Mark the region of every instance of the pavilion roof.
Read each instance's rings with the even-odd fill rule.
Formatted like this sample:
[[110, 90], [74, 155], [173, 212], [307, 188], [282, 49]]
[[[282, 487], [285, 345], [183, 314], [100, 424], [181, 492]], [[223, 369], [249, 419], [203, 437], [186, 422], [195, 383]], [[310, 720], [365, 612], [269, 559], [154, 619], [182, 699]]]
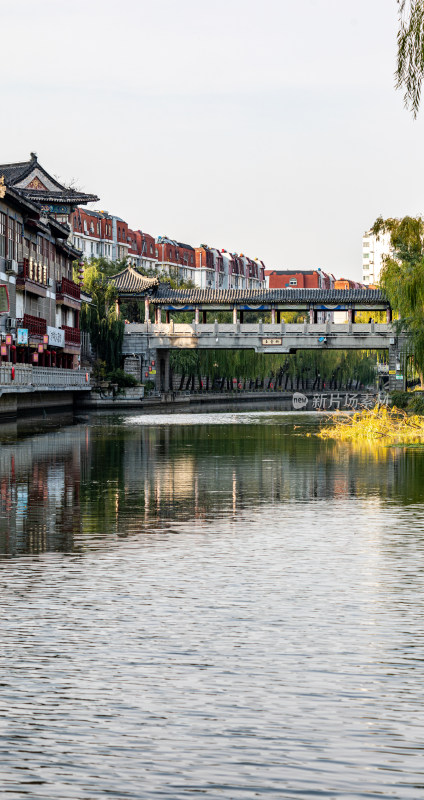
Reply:
[[128, 266], [120, 272], [110, 277], [109, 281], [113, 283], [119, 294], [140, 295], [149, 294], [160, 286], [158, 277], [148, 277], [139, 273], [133, 266]]

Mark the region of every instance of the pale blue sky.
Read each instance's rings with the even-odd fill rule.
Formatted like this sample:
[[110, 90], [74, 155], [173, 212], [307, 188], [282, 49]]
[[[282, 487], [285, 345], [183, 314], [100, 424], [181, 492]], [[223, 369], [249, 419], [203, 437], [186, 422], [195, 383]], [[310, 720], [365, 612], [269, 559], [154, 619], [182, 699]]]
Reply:
[[423, 213], [423, 120], [413, 121], [393, 87], [396, 48], [397, 0], [226, 0], [88, 0], [16, 0], [8, 4], [0, 2], [2, 42], [2, 102], [1, 161], [25, 160], [33, 149], [47, 169], [65, 179], [75, 178], [80, 186], [101, 196], [98, 206], [124, 217], [130, 226], [195, 244], [203, 243], [263, 258], [268, 268], [321, 267], [341, 276], [361, 277], [361, 235], [380, 213], [389, 216]]

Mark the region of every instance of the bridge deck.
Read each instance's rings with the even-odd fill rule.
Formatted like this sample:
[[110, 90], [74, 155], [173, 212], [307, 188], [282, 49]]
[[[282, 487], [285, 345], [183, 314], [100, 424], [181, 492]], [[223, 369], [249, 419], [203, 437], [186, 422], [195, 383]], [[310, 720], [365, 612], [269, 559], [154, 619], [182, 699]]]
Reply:
[[395, 344], [395, 333], [391, 324], [380, 324], [376, 323], [360, 324], [351, 323], [339, 324], [328, 322], [320, 324], [314, 324], [306, 322], [299, 324], [242, 324], [238, 322], [234, 324], [176, 324], [171, 321], [169, 324], [129, 324], [125, 325], [124, 353], [135, 353], [143, 351], [146, 346], [152, 349], [253, 349], [259, 352], [292, 352], [299, 349], [386, 349]]

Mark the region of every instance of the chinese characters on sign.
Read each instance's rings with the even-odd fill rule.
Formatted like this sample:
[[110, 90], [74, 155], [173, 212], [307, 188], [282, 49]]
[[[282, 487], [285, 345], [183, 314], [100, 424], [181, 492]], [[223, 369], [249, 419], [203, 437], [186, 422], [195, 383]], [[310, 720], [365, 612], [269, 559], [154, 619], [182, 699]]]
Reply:
[[264, 345], [269, 346], [269, 345], [273, 346], [278, 345], [282, 345], [282, 338], [280, 337], [272, 337], [270, 338], [262, 338], [262, 345]]
[[[347, 410], [369, 409], [374, 407], [376, 403], [387, 405], [389, 401], [389, 397], [387, 393], [381, 392], [377, 394], [367, 393], [336, 392], [327, 393], [314, 393], [311, 402], [311, 406], [312, 410], [324, 410], [333, 411], [342, 409]], [[293, 408], [297, 410], [308, 407], [309, 403], [309, 399], [305, 395], [298, 393], [294, 393], [292, 399]]]
[[377, 402], [384, 405], [388, 403], [389, 399], [388, 395], [384, 393], [380, 393], [376, 395], [369, 393], [363, 393], [335, 392], [328, 395], [324, 394], [314, 394], [312, 401], [312, 408], [319, 410], [339, 410], [342, 408], [349, 410], [356, 410], [359, 408], [364, 408], [368, 409], [373, 407]]

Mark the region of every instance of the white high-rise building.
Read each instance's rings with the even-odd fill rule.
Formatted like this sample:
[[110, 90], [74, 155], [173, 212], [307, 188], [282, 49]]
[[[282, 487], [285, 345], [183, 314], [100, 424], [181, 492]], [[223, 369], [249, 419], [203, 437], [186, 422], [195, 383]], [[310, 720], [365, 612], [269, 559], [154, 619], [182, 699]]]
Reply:
[[384, 256], [393, 256], [393, 249], [390, 240], [390, 232], [381, 232], [376, 235], [370, 230], [363, 235], [363, 283], [366, 285], [378, 285], [380, 281], [380, 276], [384, 261]]

